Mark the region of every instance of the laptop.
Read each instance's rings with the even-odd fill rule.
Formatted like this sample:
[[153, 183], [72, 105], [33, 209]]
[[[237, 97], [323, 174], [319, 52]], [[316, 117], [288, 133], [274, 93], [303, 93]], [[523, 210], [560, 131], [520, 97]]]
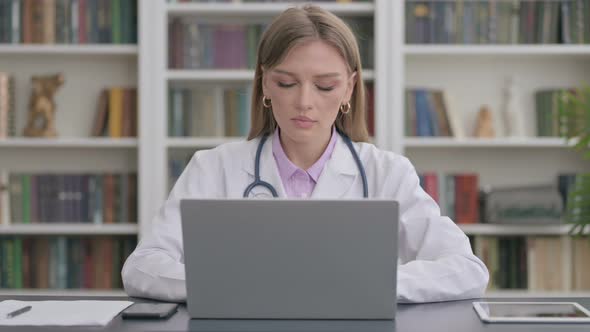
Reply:
[[187, 307], [191, 318], [206, 319], [394, 319], [396, 308], [398, 202], [389, 200], [317, 200], [187, 199], [180, 202], [187, 292]]

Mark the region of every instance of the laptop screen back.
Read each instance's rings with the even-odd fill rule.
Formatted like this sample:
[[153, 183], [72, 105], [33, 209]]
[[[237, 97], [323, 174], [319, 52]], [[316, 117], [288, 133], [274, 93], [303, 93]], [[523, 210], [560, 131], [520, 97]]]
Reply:
[[398, 228], [398, 205], [396, 201], [376, 200], [241, 200], [181, 200], [181, 210], [186, 273], [188, 310], [192, 318], [352, 319], [392, 319], [395, 313], [396, 301], [397, 240]]

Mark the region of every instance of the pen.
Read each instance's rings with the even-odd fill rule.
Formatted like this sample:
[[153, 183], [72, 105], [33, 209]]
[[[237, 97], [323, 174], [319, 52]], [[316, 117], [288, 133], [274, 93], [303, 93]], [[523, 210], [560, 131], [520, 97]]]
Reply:
[[17, 316], [30, 310], [31, 310], [32, 307], [29, 305], [9, 313], [6, 316], [6, 318], [13, 318]]

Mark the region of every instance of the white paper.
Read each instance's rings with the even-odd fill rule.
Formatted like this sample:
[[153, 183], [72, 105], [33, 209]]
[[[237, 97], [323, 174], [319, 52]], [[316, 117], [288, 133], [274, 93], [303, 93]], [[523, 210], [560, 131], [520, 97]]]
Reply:
[[[124, 309], [133, 303], [129, 301], [107, 301], [85, 300], [59, 301], [28, 301], [6, 300], [0, 302], [0, 326], [17, 326], [21, 325], [38, 326], [105, 326], [117, 315]], [[6, 318], [6, 314], [29, 305], [32, 309], [13, 318]]]

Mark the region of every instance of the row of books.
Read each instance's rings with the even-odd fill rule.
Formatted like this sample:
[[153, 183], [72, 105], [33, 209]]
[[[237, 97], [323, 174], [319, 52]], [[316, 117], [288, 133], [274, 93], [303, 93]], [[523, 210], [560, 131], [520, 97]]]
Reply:
[[[168, 33], [169, 47], [168, 57], [169, 67], [175, 69], [202, 69], [206, 68], [243, 69], [255, 67], [257, 49], [260, 38], [267, 25], [266, 23], [240, 24], [225, 24], [203, 23], [202, 18], [189, 17], [171, 18], [169, 24]], [[371, 20], [363, 19], [351, 20], [349, 24], [357, 34], [362, 63], [365, 68], [373, 68], [374, 59], [373, 25]]]
[[111, 87], [101, 91], [98, 98], [96, 111], [91, 134], [93, 136], [98, 136], [115, 138], [126, 137], [137, 137], [137, 126], [138, 118], [137, 111], [138, 107], [137, 98], [137, 88]]
[[0, 183], [6, 190], [0, 192], [0, 218], [3, 223], [27, 224], [32, 223], [92, 223], [96, 224], [133, 223], [137, 222], [137, 175], [133, 173], [75, 174], [43, 174], [9, 173], [5, 171], [1, 173]]
[[590, 3], [586, 0], [538, 0], [485, 1], [455, 0], [451, 1], [414, 1], [406, 3], [406, 43], [475, 44], [497, 43], [502, 44], [527, 44], [542, 43], [585, 44], [590, 43]]
[[488, 290], [503, 289], [527, 289], [533, 291], [551, 291], [590, 290], [590, 268], [587, 263], [590, 256], [590, 241], [586, 238], [573, 238], [569, 247], [565, 239], [559, 236], [503, 237], [487, 236], [476, 236], [474, 240], [474, 252], [486, 265], [490, 273], [490, 280], [488, 284]]
[[5, 72], [0, 72], [0, 139], [14, 136], [16, 135], [15, 116], [15, 83], [14, 76]]
[[[479, 186], [478, 175], [469, 173], [457, 174], [448, 174], [441, 172], [425, 172], [419, 174], [420, 185], [438, 204], [441, 210], [441, 214], [448, 216], [458, 224], [471, 223], [484, 223], [495, 222], [489, 213], [508, 208], [505, 204], [506, 197], [513, 197], [514, 195], [509, 196], [511, 191], [518, 191], [519, 201], [509, 207], [520, 206], [519, 213], [532, 213], [543, 206], [545, 213], [544, 218], [537, 218], [539, 223], [548, 223], [549, 214], [556, 216], [557, 222], [561, 223], [564, 208], [567, 204], [567, 197], [576, 185], [576, 178], [580, 175], [572, 173], [561, 173], [557, 175], [556, 179], [547, 181], [546, 185], [519, 187], [506, 187], [498, 188], [487, 186], [481, 190]], [[494, 194], [494, 206], [490, 205], [490, 194]], [[502, 219], [496, 222], [507, 222]], [[528, 216], [520, 215], [521, 219]], [[494, 208], [487, 211], [487, 207]], [[519, 218], [510, 218], [515, 220]]]
[[[168, 133], [170, 137], [200, 137], [247, 136], [250, 128], [251, 116], [251, 98], [252, 92], [251, 85], [221, 86], [206, 86], [194, 87], [173, 87], [169, 89]], [[369, 134], [374, 135], [374, 111], [373, 84], [366, 84], [367, 101], [367, 118]]]
[[264, 24], [239, 25], [235, 24], [206, 24], [200, 23], [198, 18], [185, 17], [172, 19], [169, 24], [169, 67], [174, 69], [223, 68], [254, 68], [258, 42], [265, 28]]
[[[583, 121], [575, 121], [575, 119], [570, 119], [566, 121], [560, 114], [560, 108], [574, 106], [567, 103], [563, 98], [565, 93], [575, 93], [574, 89], [564, 90], [551, 89], [553, 90], [540, 90], [535, 93], [536, 116], [537, 132], [538, 136], [565, 136], [570, 129], [573, 132], [582, 132], [584, 124]], [[586, 112], [584, 109], [580, 108], [580, 112]]]
[[477, 174], [469, 173], [446, 174], [430, 172], [419, 173], [420, 185], [440, 206], [442, 215], [449, 216], [456, 224], [471, 224], [479, 222], [479, 178]]
[[137, 0], [2, 0], [0, 4], [0, 43], [86, 44], [95, 43], [132, 44], [137, 43]]
[[194, 136], [247, 136], [250, 125], [250, 106], [251, 86], [225, 87], [215, 86], [207, 88], [170, 88], [169, 93], [169, 136], [173, 137]]
[[37, 288], [48, 289], [122, 289], [121, 270], [126, 259], [136, 247], [136, 237], [75, 237], [67, 238], [62, 236], [54, 237], [29, 237], [10, 236], [0, 238], [0, 287], [14, 289], [33, 289]]
[[[435, 89], [423, 89], [407, 89], [405, 93], [405, 136], [410, 137], [416, 136], [421, 137], [443, 136], [460, 137], [464, 136], [462, 122], [454, 111], [451, 98], [443, 91]], [[568, 128], [577, 128], [582, 124], [574, 121], [567, 123], [560, 119], [560, 100], [565, 90], [539, 90], [534, 93], [536, 116], [536, 133], [538, 137], [563, 136]]]
[[454, 113], [452, 108], [448, 107], [449, 100], [447, 96], [443, 91], [434, 89], [407, 89], [405, 93], [405, 135], [409, 137], [412, 136], [462, 136], [461, 132], [460, 123]]

